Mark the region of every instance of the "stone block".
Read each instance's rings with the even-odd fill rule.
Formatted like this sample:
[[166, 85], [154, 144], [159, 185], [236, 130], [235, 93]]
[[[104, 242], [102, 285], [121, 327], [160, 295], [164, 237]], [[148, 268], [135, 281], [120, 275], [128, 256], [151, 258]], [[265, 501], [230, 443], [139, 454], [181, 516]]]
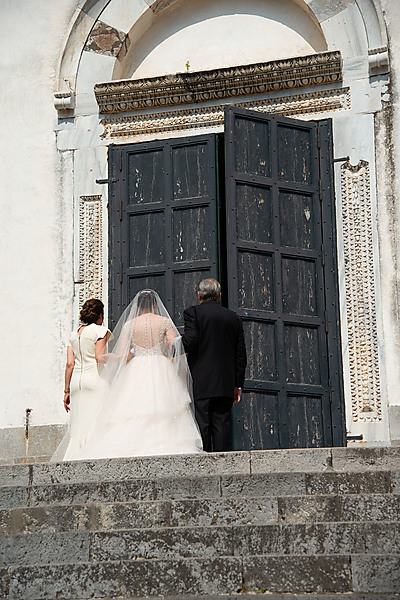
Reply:
[[230, 498], [224, 499], [217, 499], [189, 501], [171, 501], [171, 526], [175, 527], [194, 526], [212, 526], [250, 524], [263, 524], [278, 521], [278, 507], [276, 498], [244, 498], [242, 499]]
[[91, 525], [92, 529], [101, 531], [110, 530], [118, 530], [140, 528], [165, 527], [170, 526], [171, 520], [171, 506], [170, 502], [155, 501], [157, 502], [122, 503], [98, 505], [93, 508], [91, 519]]
[[370, 522], [365, 524], [365, 530], [363, 535], [364, 539], [364, 554], [400, 554], [400, 522]]
[[33, 485], [40, 485], [54, 483], [83, 483], [113, 481], [120, 481], [138, 478], [171, 477], [193, 476], [206, 476], [223, 474], [244, 473], [250, 473], [250, 452], [230, 452], [228, 453], [218, 453], [160, 456], [148, 457], [66, 462], [61, 463], [39, 464], [33, 466]]
[[53, 425], [33, 426], [29, 427], [28, 448], [28, 456], [33, 457], [51, 457], [60, 443], [67, 430], [67, 424], [51, 424]]
[[338, 554], [342, 555], [364, 551], [363, 535], [364, 531], [363, 525], [358, 523], [318, 523], [316, 524], [294, 524], [234, 527], [233, 532], [234, 554], [243, 556], [256, 555], [325, 555]]
[[72, 504], [77, 504], [107, 502], [127, 502], [135, 500], [151, 500], [155, 498], [155, 485], [153, 481], [149, 480], [138, 479], [136, 480], [128, 481], [97, 483], [56, 484], [37, 486], [33, 486], [31, 490], [31, 505]]
[[269, 557], [252, 556], [243, 558], [243, 577], [246, 590], [257, 592], [279, 592], [283, 593], [300, 592], [344, 592], [351, 591], [351, 581], [350, 558], [346, 556], [295, 556]]
[[399, 494], [400, 496], [400, 471], [392, 471], [391, 475], [392, 483], [392, 490], [394, 494]]
[[25, 457], [27, 454], [27, 441], [25, 437], [25, 427], [12, 427], [0, 429], [0, 459], [11, 460], [18, 457]]
[[388, 410], [389, 414], [388, 416], [391, 444], [394, 446], [400, 446], [400, 405], [389, 405]]
[[166, 594], [218, 594], [231, 591], [238, 591], [242, 586], [241, 561], [235, 558], [225, 557], [221, 559], [201, 559], [138, 561], [87, 563], [71, 565], [18, 567], [10, 569], [10, 591], [9, 600], [38, 600], [52, 600], [58, 597], [65, 599], [103, 597], [155, 596]]
[[0, 568], [0, 598], [7, 599], [9, 594], [9, 574], [8, 569], [2, 568]]
[[71, 533], [56, 533], [21, 535], [0, 538], [0, 567], [11, 566], [37, 564], [66, 563], [72, 563], [87, 562], [89, 559], [89, 532], [75, 532]]
[[28, 492], [28, 488], [22, 487], [18, 487], [14, 486], [12, 487], [4, 487], [0, 488], [0, 508], [9, 508], [27, 506], [29, 499]]
[[388, 470], [400, 470], [400, 447], [362, 447], [350, 448], [332, 448], [332, 463], [334, 471], [349, 471]]
[[125, 591], [122, 581], [120, 563], [95, 563], [91, 564], [83, 563], [81, 564], [14, 567], [10, 569], [10, 581], [9, 600], [51, 600], [55, 598], [72, 599], [92, 598], [94, 596], [103, 597], [108, 595], [112, 597], [123, 595]]
[[223, 497], [254, 496], [300, 495], [306, 493], [304, 474], [300, 473], [266, 473], [264, 474], [242, 475], [222, 476], [221, 481], [221, 491]]
[[138, 530], [111, 532], [96, 532], [91, 534], [91, 560], [96, 561], [149, 559], [175, 559], [195, 557], [212, 557], [233, 555], [231, 528], [207, 527], [194, 527], [194, 528]]
[[242, 584], [242, 575], [241, 560], [229, 557], [209, 559], [185, 559], [170, 561], [142, 561], [124, 562], [122, 569], [126, 592], [134, 596], [140, 595], [147, 596], [153, 596], [169, 594], [180, 595], [195, 594], [199, 596], [205, 594], [221, 594], [240, 591]]
[[28, 486], [30, 479], [30, 469], [29, 465], [2, 465], [0, 468], [0, 487], [17, 486]]
[[0, 510], [0, 535], [13, 535], [39, 533], [87, 530], [91, 529], [91, 522], [92, 514], [96, 512], [96, 507], [88, 506], [65, 506], [37, 507], [6, 509]]
[[354, 495], [344, 496], [341, 498], [342, 506], [341, 510], [342, 518], [341, 520], [352, 521], [400, 521], [400, 496], [392, 494], [376, 494], [372, 495]]
[[184, 499], [217, 498], [221, 496], [220, 483], [220, 476], [207, 477], [203, 477], [167, 478], [156, 479], [154, 483], [155, 487], [155, 497], [160, 500], [165, 499]]
[[395, 593], [400, 594], [400, 555], [356, 555], [352, 557], [352, 567], [354, 591], [361, 592], [367, 592], [373, 596], [377, 593]]
[[387, 493], [391, 492], [391, 478], [390, 473], [375, 471], [373, 472], [331, 473], [306, 473], [305, 476], [307, 494], [333, 494], [337, 495], [350, 494], [364, 494]]
[[325, 471], [331, 468], [332, 463], [331, 448], [319, 448], [317, 449], [302, 449], [255, 451], [251, 452], [251, 473], [290, 472], [318, 472]]
[[278, 498], [278, 503], [279, 521], [290, 523], [304, 523], [321, 522], [349, 520], [347, 519], [342, 519], [342, 507], [341, 498], [332, 496], [300, 496], [296, 497], [282, 497]]

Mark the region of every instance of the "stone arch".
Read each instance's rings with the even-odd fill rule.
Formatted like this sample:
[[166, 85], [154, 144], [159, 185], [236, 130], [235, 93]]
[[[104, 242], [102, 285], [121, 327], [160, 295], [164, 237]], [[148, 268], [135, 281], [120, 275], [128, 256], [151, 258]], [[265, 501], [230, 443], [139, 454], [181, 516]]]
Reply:
[[[97, 81], [104, 81], [122, 76], [121, 66], [123, 62], [122, 53], [128, 54], [130, 41], [137, 36], [141, 36], [169, 11], [185, 6], [191, 0], [138, 0], [134, 1], [120, 0], [82, 0], [75, 12], [60, 57], [56, 81], [55, 98], [56, 109], [72, 111], [84, 49], [90, 49], [96, 35], [104, 40], [108, 37], [110, 46], [98, 53], [96, 73]], [[326, 40], [327, 49], [340, 49], [345, 60], [363, 56], [371, 74], [375, 71], [387, 66], [388, 60], [386, 44], [387, 38], [382, 14], [374, 0], [349, 0], [326, 3], [326, 0], [291, 0], [301, 10], [305, 11]], [[113, 46], [112, 40], [113, 34], [117, 43]], [[347, 22], [343, 27], [343, 16]], [[106, 55], [110, 60], [103, 59]], [[85, 89], [90, 94], [92, 90]]]

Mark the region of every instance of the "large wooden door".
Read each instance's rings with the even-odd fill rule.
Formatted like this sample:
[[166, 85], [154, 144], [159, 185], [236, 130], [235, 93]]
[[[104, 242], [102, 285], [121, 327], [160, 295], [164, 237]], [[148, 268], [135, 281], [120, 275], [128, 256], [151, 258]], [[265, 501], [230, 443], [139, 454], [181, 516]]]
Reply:
[[236, 449], [342, 446], [345, 440], [336, 268], [335, 229], [332, 181], [332, 142], [329, 122], [306, 122], [228, 107], [225, 114], [225, 147], [229, 306], [242, 316], [249, 359], [242, 401], [234, 408], [234, 443]]
[[217, 217], [215, 135], [200, 136], [109, 147], [110, 281], [109, 308], [110, 323], [112, 327], [124, 309], [140, 289], [151, 288], [158, 292], [178, 327], [183, 326], [183, 308], [197, 302], [196, 290], [198, 282], [204, 277], [217, 277]]

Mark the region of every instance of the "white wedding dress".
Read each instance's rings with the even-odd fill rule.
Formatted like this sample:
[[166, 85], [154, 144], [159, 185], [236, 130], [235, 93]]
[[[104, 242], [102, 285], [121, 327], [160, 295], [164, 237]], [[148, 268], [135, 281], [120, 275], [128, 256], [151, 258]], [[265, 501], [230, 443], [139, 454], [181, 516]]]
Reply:
[[128, 321], [121, 323], [119, 336], [117, 331], [115, 348], [108, 356], [107, 366], [110, 383], [109, 391], [104, 398], [100, 414], [94, 426], [92, 435], [75, 458], [82, 459], [143, 456], [202, 452], [202, 440], [193, 414], [190, 390], [191, 380], [180, 336], [169, 317], [161, 315], [159, 306], [163, 306], [157, 295], [152, 292], [157, 298], [157, 310], [149, 312], [141, 312], [134, 303], [128, 312]]

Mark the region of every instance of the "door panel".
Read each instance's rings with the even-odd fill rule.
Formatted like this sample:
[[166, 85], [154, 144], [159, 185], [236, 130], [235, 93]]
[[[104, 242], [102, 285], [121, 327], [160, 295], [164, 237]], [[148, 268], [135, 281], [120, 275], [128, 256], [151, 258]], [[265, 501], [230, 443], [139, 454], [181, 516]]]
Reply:
[[[329, 205], [331, 217], [334, 211], [332, 189], [326, 177], [332, 158], [327, 145], [323, 157], [319, 140], [320, 124], [227, 107], [225, 114], [225, 152], [229, 307], [238, 312], [243, 321], [249, 359], [242, 402], [234, 408], [235, 449], [327, 446], [344, 444], [343, 405], [340, 360], [340, 343], [337, 313], [331, 319], [326, 299], [326, 293], [337, 308], [337, 287], [331, 276], [331, 288], [327, 290], [324, 266], [327, 254], [335, 254], [335, 239], [332, 221], [323, 222], [323, 204]], [[337, 403], [343, 409], [334, 415], [331, 409], [333, 386], [338, 394]], [[328, 322], [335, 330], [335, 339], [329, 353]], [[325, 130], [329, 146], [329, 131], [326, 125]], [[333, 425], [338, 431], [333, 437]]]
[[178, 326], [183, 326], [183, 308], [197, 302], [196, 292], [197, 284], [202, 277], [217, 277], [217, 207], [215, 165], [216, 155], [216, 139], [213, 134], [179, 139], [115, 146], [109, 147], [110, 193], [110, 323], [114, 325], [122, 312], [139, 290], [148, 287], [158, 292]]

